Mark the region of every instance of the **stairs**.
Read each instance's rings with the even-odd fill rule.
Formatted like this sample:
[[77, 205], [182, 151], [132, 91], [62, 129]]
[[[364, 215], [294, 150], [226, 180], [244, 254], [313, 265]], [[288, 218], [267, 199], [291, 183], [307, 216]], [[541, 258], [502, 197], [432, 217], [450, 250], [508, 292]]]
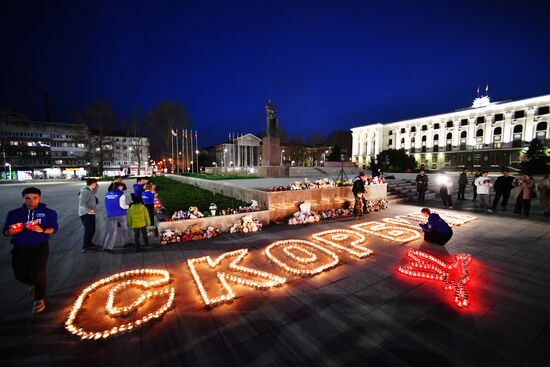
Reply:
[[[387, 180], [388, 186], [388, 201], [391, 203], [398, 203], [417, 200], [418, 195], [416, 188], [416, 184], [414, 180], [402, 179], [397, 179], [393, 180]], [[436, 192], [433, 188], [429, 187], [426, 192], [425, 199], [431, 199], [436, 196]]]

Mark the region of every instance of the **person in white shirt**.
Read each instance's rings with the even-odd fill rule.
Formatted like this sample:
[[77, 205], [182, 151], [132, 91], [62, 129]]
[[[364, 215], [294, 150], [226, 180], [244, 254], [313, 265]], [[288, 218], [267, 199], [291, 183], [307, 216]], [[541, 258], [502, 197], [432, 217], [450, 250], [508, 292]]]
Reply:
[[477, 190], [477, 193], [481, 209], [485, 213], [490, 212], [491, 214], [492, 210], [490, 208], [490, 190], [493, 185], [492, 180], [488, 176], [488, 171], [482, 171], [482, 175], [477, 178], [474, 183]]

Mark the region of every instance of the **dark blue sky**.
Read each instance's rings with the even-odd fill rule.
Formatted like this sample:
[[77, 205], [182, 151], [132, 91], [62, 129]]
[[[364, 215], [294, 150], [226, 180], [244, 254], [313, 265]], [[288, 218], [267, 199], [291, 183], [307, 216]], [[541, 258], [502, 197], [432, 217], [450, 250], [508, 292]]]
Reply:
[[0, 62], [0, 106], [12, 106], [38, 120], [42, 118], [42, 91], [49, 90], [52, 114], [55, 120], [70, 121], [74, 112], [100, 99], [109, 101], [122, 117], [137, 105], [146, 113], [160, 100], [178, 101], [187, 106], [202, 147], [226, 139], [228, 132], [257, 132], [265, 129], [264, 105], [271, 96], [277, 109], [281, 127], [293, 135], [325, 134], [337, 128], [345, 129], [362, 124], [397, 120], [450, 111], [470, 105], [477, 85], [488, 83], [492, 100], [517, 99], [550, 93], [550, 41], [549, 2], [467, 1], [257, 1], [3, 1], [0, 6], [0, 36], [3, 44]]

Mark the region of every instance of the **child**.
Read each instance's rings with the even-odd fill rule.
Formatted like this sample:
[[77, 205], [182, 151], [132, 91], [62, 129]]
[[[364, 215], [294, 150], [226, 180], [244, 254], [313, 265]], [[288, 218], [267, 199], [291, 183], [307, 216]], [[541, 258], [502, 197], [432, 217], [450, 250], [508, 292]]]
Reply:
[[154, 187], [152, 183], [148, 183], [144, 185], [144, 190], [141, 194], [141, 200], [142, 198], [144, 204], [148, 211], [150, 220], [150, 225], [154, 225], [154, 199], [155, 195], [153, 191]]
[[136, 195], [132, 194], [132, 203], [128, 209], [127, 216], [128, 226], [134, 230], [135, 243], [136, 247], [136, 252], [139, 252], [141, 250], [140, 243], [140, 232], [142, 236], [143, 234], [144, 243], [147, 247], [149, 245], [147, 233], [147, 228], [150, 224], [149, 214], [146, 207], [143, 204], [141, 197]]

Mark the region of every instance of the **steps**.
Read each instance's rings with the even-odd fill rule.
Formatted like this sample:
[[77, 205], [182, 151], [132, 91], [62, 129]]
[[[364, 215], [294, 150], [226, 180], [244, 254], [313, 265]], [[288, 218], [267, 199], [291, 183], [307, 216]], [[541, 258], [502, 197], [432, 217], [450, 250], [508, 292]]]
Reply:
[[[397, 179], [393, 180], [387, 180], [388, 186], [388, 198], [392, 198], [396, 203], [416, 200], [418, 196], [416, 188], [416, 183], [414, 180], [402, 179]], [[425, 195], [426, 199], [430, 199], [436, 197], [436, 191], [429, 186], [427, 190]]]

